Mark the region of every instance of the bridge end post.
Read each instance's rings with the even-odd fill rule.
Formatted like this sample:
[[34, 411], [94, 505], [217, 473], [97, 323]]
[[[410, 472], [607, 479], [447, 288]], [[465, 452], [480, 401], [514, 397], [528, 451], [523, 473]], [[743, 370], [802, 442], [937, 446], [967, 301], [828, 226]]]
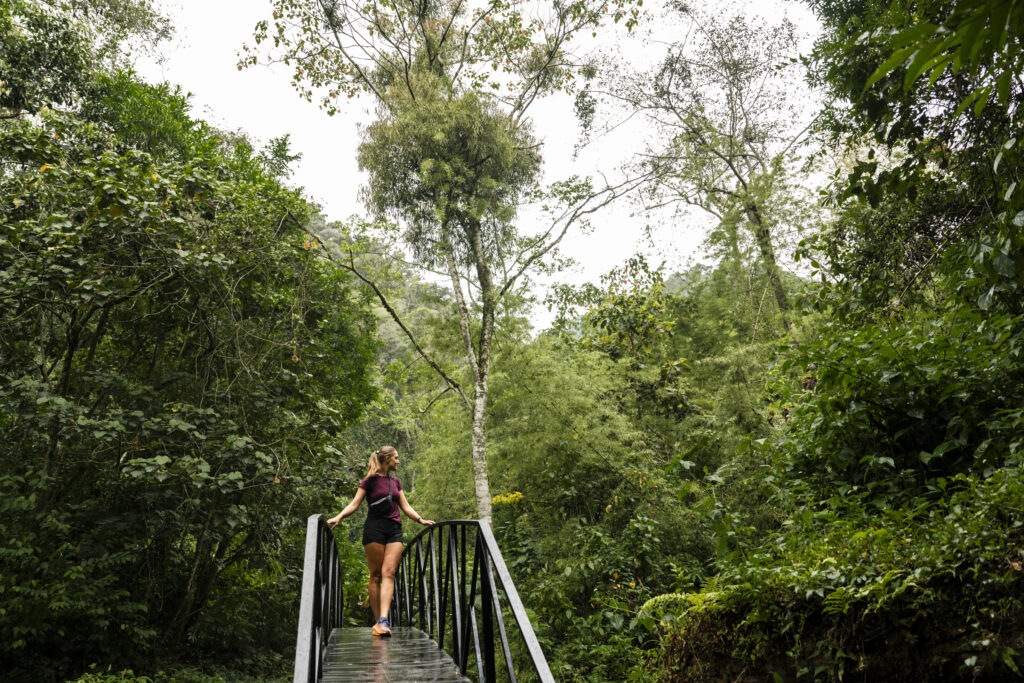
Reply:
[[[322, 517], [319, 513], [308, 517], [304, 557], [299, 617], [297, 635], [294, 674], [294, 683], [308, 683], [312, 678], [315, 682], [319, 667], [319, 640], [317, 632], [316, 615], [319, 610], [317, 585], [319, 557], [319, 525]], [[317, 651], [313, 652], [314, 642]]]

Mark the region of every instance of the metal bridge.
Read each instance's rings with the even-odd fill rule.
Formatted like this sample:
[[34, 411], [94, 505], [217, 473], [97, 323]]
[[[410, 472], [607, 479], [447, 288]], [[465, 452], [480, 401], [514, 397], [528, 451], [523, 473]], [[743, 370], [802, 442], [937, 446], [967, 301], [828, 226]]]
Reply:
[[345, 627], [343, 583], [335, 540], [322, 515], [316, 514], [308, 518], [294, 679], [295, 683], [337, 683], [356, 681], [365, 683], [497, 681], [554, 683], [553, 677], [489, 526], [476, 520], [446, 521], [427, 528], [406, 545], [400, 560], [391, 610], [392, 638], [374, 638], [369, 627]]

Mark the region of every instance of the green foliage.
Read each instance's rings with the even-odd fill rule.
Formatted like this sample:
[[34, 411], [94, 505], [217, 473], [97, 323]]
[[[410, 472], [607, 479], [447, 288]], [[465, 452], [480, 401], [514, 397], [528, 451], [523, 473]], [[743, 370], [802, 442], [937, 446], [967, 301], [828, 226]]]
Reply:
[[[872, 144], [865, 157], [855, 159], [850, 174], [837, 189], [838, 198], [861, 197], [892, 215], [892, 200], [909, 198], [912, 232], [900, 227], [901, 239], [891, 240], [894, 254], [913, 248], [919, 260], [909, 263], [910, 293], [930, 282], [929, 269], [962, 273], [966, 281], [957, 296], [974, 299], [986, 311], [995, 300], [1019, 315], [1016, 292], [1020, 287], [1024, 195], [1018, 192], [1022, 165], [1015, 117], [1024, 93], [1019, 83], [1022, 52], [1014, 37], [1022, 16], [1018, 2], [989, 3], [980, 1], [954, 4], [929, 3], [911, 8], [902, 4], [869, 3], [859, 12], [851, 12], [844, 3], [814, 2], [829, 29], [818, 43], [812, 63], [816, 68], [815, 78], [836, 95], [854, 102], [852, 106], [827, 110], [828, 125], [837, 137], [854, 133], [853, 145]], [[919, 69], [927, 64], [928, 79]]]
[[811, 392], [798, 385], [790, 399], [795, 406], [779, 446], [786, 454], [787, 477], [812, 486], [817, 495], [871, 493], [882, 502], [934, 492], [937, 482], [959, 473], [988, 474], [1017, 460], [1022, 450], [1021, 427], [1024, 423], [1022, 383], [1009, 378], [1020, 377], [1021, 345], [1024, 339], [1019, 320], [1011, 316], [990, 316], [969, 308], [941, 316], [915, 312], [889, 328], [867, 325], [854, 329], [838, 324], [827, 324], [816, 341], [790, 355], [783, 367], [806, 367], [815, 381]]
[[75, 679], [73, 683], [117, 683], [121, 682], [140, 683], [153, 683], [151, 678], [144, 676], [136, 676], [132, 670], [128, 669], [123, 670], [116, 673], [112, 673], [109, 668], [104, 672], [95, 672], [95, 664], [89, 667], [94, 670]]
[[141, 82], [132, 71], [119, 70], [94, 75], [80, 104], [80, 118], [94, 123], [115, 134], [110, 142], [121, 150], [136, 149], [160, 158], [182, 161], [216, 155], [218, 149], [223, 150], [229, 142], [224, 136], [217, 134], [203, 121], [191, 118], [189, 102], [180, 88], [166, 83], [153, 85]]
[[[951, 9], [940, 25], [925, 20], [899, 32], [880, 27], [857, 38], [862, 42], [877, 40], [892, 53], [868, 78], [864, 88], [870, 88], [899, 68], [903, 73], [902, 81], [890, 78], [889, 89], [911, 90], [918, 80], [927, 75], [929, 86], [948, 74], [955, 77], [963, 71], [973, 79], [981, 75], [982, 81], [958, 105], [954, 116], [974, 104], [974, 114], [979, 114], [994, 93], [998, 104], [1005, 108], [1011, 107], [1010, 92], [1014, 75], [1020, 72], [1024, 55], [1014, 38], [1024, 30], [1024, 5], [1014, 1], [987, 0], [959, 4]], [[901, 19], [902, 8], [894, 5], [890, 10], [895, 20]]]
[[292, 0], [274, 0], [272, 18], [259, 22], [255, 28], [255, 46], [244, 46], [238, 68], [258, 64], [261, 46], [270, 43], [284, 55], [285, 64], [294, 65], [292, 84], [302, 97], [311, 101], [315, 96], [330, 115], [340, 112], [338, 97], [370, 92], [383, 104], [385, 90], [397, 84], [406, 89], [410, 73], [447, 74], [459, 90], [473, 89], [495, 95], [521, 114], [537, 96], [572, 88], [576, 73], [590, 66], [570, 51], [572, 41], [582, 34], [593, 33], [609, 19], [632, 28], [639, 19], [642, 2], [577, 0], [552, 7], [540, 2], [513, 2], [494, 0], [471, 7], [461, 3], [419, 3], [406, 0], [366, 6], [344, 0], [316, 5]]
[[984, 90], [1010, 72], [1020, 75], [1019, 47], [1011, 36], [1018, 3], [814, 3], [826, 26], [812, 59], [814, 79], [840, 97], [825, 112], [829, 134], [849, 141], [850, 173], [837, 177], [832, 198], [836, 219], [800, 248], [822, 283], [807, 301], [825, 319], [816, 335], [786, 349], [768, 390], [778, 416], [775, 435], [751, 441], [751, 453], [772, 466], [763, 480], [790, 519], [766, 538], [741, 539], [721, 557], [715, 577], [704, 583], [666, 635], [665, 676], [668, 680], [768, 678], [779, 680], [1007, 680], [1020, 676], [1023, 631], [1020, 545], [1022, 388], [1021, 227], [1015, 223], [1019, 166], [1014, 119], [1021, 93], [1018, 81], [989, 101]]
[[69, 105], [86, 82], [91, 59], [88, 42], [76, 28], [67, 24], [67, 18], [51, 11], [38, 3], [19, 0], [4, 0], [0, 5], [0, 32], [3, 36], [0, 46], [0, 111], [5, 119], [23, 113], [34, 113], [44, 106]]
[[413, 81], [417, 97], [408, 97], [400, 87], [391, 91], [392, 114], [368, 126], [359, 153], [359, 166], [370, 174], [366, 200], [371, 211], [406, 221], [406, 239], [422, 262], [434, 267], [446, 263], [443, 254], [453, 249], [461, 262], [473, 263], [484, 259], [484, 253], [477, 253], [475, 241], [480, 240], [489, 258], [504, 252], [514, 233], [511, 223], [526, 190], [531, 187], [539, 170], [540, 157], [532, 150], [532, 140], [520, 131], [515, 131], [494, 107], [473, 92], [451, 98], [430, 75]]
[[[788, 363], [812, 368], [817, 389], [795, 397], [797, 420], [787, 442], [798, 475], [840, 486], [866, 486], [897, 496], [921, 496], [937, 479], [961, 472], [986, 476], [1014, 458], [1021, 444], [1014, 434], [1020, 422], [1020, 345], [1022, 330], [1018, 263], [1024, 253], [1012, 190], [1004, 192], [1004, 173], [1015, 179], [1020, 164], [1009, 154], [995, 176], [993, 157], [1014, 148], [1000, 142], [1013, 129], [1003, 110], [983, 107], [966, 113], [956, 98], [991, 69], [1019, 69], [1017, 51], [1001, 47], [1010, 39], [1000, 31], [1018, 15], [1013, 2], [999, 4], [999, 27], [991, 28], [979, 12], [987, 3], [921, 7], [924, 16], [951, 27], [940, 31], [928, 20], [902, 32], [895, 27], [908, 9], [898, 4], [851, 15], [830, 2], [817, 5], [832, 30], [818, 45], [816, 59], [828, 69], [826, 83], [837, 92], [868, 91], [847, 110], [831, 112], [834, 132], [857, 130], [893, 151], [884, 157], [872, 147], [837, 188], [838, 219], [803, 252], [823, 276], [816, 303], [834, 314], [818, 340], [794, 354]], [[864, 66], [851, 63], [868, 55], [879, 60], [876, 43], [916, 53], [898, 80], [891, 73], [904, 59], [890, 58], [861, 84]], [[898, 104], [876, 117], [880, 93]], [[1002, 104], [1008, 106], [1022, 95], [1017, 87], [1004, 93]], [[933, 77], [919, 82], [921, 64], [932, 63]], [[851, 197], [868, 201], [839, 203]]]
[[284, 135], [271, 139], [264, 150], [260, 154], [260, 159], [263, 165], [271, 175], [281, 178], [288, 178], [292, 172], [289, 166], [303, 157], [301, 153], [291, 153], [290, 144], [290, 133], [285, 133]]
[[97, 665], [91, 664], [88, 672], [67, 683], [272, 683], [283, 683], [292, 679], [291, 675], [285, 675], [283, 666], [276, 667], [281, 671], [277, 674], [255, 675], [242, 671], [213, 667], [209, 673], [196, 668], [174, 668], [166, 670], [162, 669], [149, 676], [137, 675], [130, 669], [113, 672], [111, 666], [102, 671], [97, 671]]
[[[94, 97], [79, 116], [51, 111], [0, 127], [0, 264], [0, 429], [2, 440], [0, 587], [5, 599], [0, 638], [6, 677], [51, 677], [79, 669], [85, 661], [135, 663], [189, 644], [196, 656], [239, 657], [249, 653], [254, 641], [283, 649], [293, 640], [302, 544], [300, 521], [334, 493], [322, 485], [338, 437], [374, 395], [366, 370], [374, 351], [372, 316], [345, 276], [319, 259], [299, 224], [313, 209], [298, 193], [281, 185], [247, 144], [221, 138], [186, 116], [187, 103], [170, 88], [135, 85], [126, 73], [97, 78]], [[153, 116], [153, 129], [140, 125], [135, 115]]]
[[811, 186], [804, 150], [813, 114], [802, 102], [795, 76], [798, 38], [795, 25], [785, 19], [767, 24], [738, 14], [699, 11], [685, 3], [671, 4], [666, 20], [683, 17], [682, 38], [669, 44], [659, 63], [650, 70], [632, 73], [627, 65], [624, 76], [613, 70], [605, 77], [604, 97], [621, 119], [605, 125], [608, 132], [638, 114], [653, 134], [631, 163], [633, 173], [645, 180], [638, 188], [638, 200], [650, 211], [672, 207], [683, 220], [695, 206], [717, 222], [708, 235], [707, 246], [712, 257], [748, 271], [747, 278], [758, 280], [762, 293], [758, 319], [790, 329], [792, 301], [781, 269], [788, 263], [788, 245], [813, 219], [807, 188]]
[[[744, 280], [734, 279], [728, 270], [695, 270], [668, 278], [634, 258], [602, 279], [602, 288], [561, 289], [560, 327], [529, 342], [499, 333], [492, 383], [488, 434], [495, 531], [505, 559], [559, 680], [594, 681], [648, 680], [657, 666], [659, 637], [655, 619], [641, 608], [658, 595], [692, 589], [713, 571], [720, 536], [726, 538], [722, 552], [778, 523], [777, 515], [765, 505], [765, 486], [749, 483], [750, 472], [763, 473], [763, 457], [736, 454], [749, 430], [759, 437], [769, 434], [761, 392], [772, 343], [749, 340], [755, 322], [737, 302], [747, 297]], [[455, 404], [438, 401], [423, 418], [417, 458], [417, 510], [434, 519], [455, 518], [472, 513], [472, 480], [464, 456], [470, 436]]]
[[666, 667], [669, 680], [736, 678], [744, 670], [778, 675], [785, 680], [847, 680], [851, 677], [877, 680], [1011, 680], [1020, 665], [1020, 616], [1024, 598], [1019, 545], [1024, 486], [1020, 468], [1004, 469], [985, 480], [957, 474], [940, 485], [952, 493], [945, 498], [880, 509], [848, 494], [829, 500], [827, 506], [798, 510], [789, 526], [768, 543], [720, 564], [720, 571], [667, 632]]
[[69, 2], [54, 0], [3, 0], [0, 4], [0, 85], [0, 118], [7, 119], [37, 112], [43, 108], [73, 108], [85, 97], [94, 73], [110, 68], [121, 60], [120, 46], [130, 38], [154, 45], [172, 34], [171, 28], [167, 20], [155, 10], [150, 0], [76, 0]]
[[[574, 336], [578, 336], [584, 348], [594, 348], [607, 354], [613, 359], [624, 357], [640, 362], [656, 351], [662, 335], [670, 334], [675, 324], [668, 311], [665, 294], [665, 286], [660, 269], [652, 270], [643, 257], [638, 255], [630, 258], [621, 268], [617, 268], [602, 277], [600, 286], [587, 284], [579, 288], [556, 285], [549, 302], [558, 308], [557, 326], [568, 331], [567, 338], [571, 342]], [[588, 311], [579, 317], [578, 330], [572, 330], [576, 310], [585, 307]]]

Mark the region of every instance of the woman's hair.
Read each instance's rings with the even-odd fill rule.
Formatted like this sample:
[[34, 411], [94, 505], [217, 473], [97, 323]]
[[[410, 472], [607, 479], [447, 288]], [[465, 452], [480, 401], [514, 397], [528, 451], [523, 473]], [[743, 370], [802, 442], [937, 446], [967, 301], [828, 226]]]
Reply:
[[397, 454], [396, 449], [391, 446], [383, 446], [379, 450], [372, 452], [369, 462], [367, 478], [375, 475], [387, 473], [386, 463], [391, 456]]

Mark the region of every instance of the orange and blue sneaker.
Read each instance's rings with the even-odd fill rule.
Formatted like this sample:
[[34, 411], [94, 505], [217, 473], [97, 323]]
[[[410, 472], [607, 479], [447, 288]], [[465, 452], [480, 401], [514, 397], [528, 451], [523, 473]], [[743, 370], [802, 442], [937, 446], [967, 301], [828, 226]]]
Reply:
[[381, 617], [373, 627], [372, 632], [374, 636], [383, 637], [390, 637], [392, 634], [389, 621], [386, 617]]

